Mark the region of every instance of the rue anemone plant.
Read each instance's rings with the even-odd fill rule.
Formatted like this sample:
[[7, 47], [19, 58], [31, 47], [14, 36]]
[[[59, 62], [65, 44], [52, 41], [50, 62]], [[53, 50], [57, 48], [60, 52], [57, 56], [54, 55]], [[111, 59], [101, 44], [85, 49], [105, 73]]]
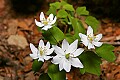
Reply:
[[[43, 36], [43, 38], [39, 41], [38, 48], [36, 48], [31, 42], [30, 44], [30, 48], [32, 52], [30, 55], [34, 60], [32, 67], [33, 71], [36, 72], [40, 72], [40, 76], [39, 79], [42, 80], [66, 80], [66, 73], [71, 72], [71, 70], [77, 68], [75, 69], [79, 70], [80, 74], [84, 74], [85, 72], [98, 75], [99, 76], [101, 72], [100, 67], [101, 62], [101, 58], [106, 60], [110, 62], [113, 62], [115, 59], [116, 58], [113, 52], [112, 52], [114, 48], [113, 46], [109, 44], [105, 44], [102, 42], [100, 42], [101, 38], [102, 38], [102, 34], [96, 34], [97, 30], [98, 30], [99, 22], [95, 17], [89, 15], [89, 11], [87, 11], [85, 6], [83, 7], [77, 7], [76, 9], [71, 5], [64, 1], [60, 1], [62, 2], [55, 2], [50, 4], [50, 6], [49, 11], [44, 14], [42, 11], [40, 14], [40, 20], [36, 20], [35, 18], [35, 23], [38, 27], [39, 31], [41, 31]], [[84, 24], [88, 25], [87, 30], [85, 29]], [[48, 41], [46, 42], [48, 43], [44, 43], [44, 40]], [[46, 19], [45, 15], [49, 15], [48, 16]]]

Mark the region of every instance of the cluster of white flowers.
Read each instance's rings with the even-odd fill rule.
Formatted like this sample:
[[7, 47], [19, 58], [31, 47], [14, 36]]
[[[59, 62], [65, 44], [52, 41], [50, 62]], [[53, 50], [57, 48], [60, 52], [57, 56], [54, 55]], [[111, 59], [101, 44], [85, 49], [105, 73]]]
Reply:
[[[64, 39], [62, 43], [62, 47], [60, 48], [59, 46], [55, 45], [54, 44], [52, 48], [50, 48], [50, 44], [48, 41], [45, 47], [45, 45], [43, 41], [44, 40], [40, 40], [39, 44], [38, 49], [31, 43], [30, 44], [30, 48], [32, 52], [33, 53], [29, 55], [34, 59], [38, 59], [38, 61], [40, 61], [44, 62], [44, 60], [50, 60], [48, 59], [52, 58], [52, 61], [51, 62], [55, 64], [59, 64], [59, 70], [61, 71], [63, 68], [66, 72], [70, 72], [71, 66], [77, 67], [78, 68], [82, 68], [84, 67], [80, 60], [78, 59], [80, 58], [76, 58], [85, 50], [82, 48], [77, 48], [78, 44], [78, 39], [76, 39], [73, 43], [69, 44], [67, 41], [67, 40]], [[79, 34], [80, 37], [83, 44], [87, 47], [89, 48], [87, 49], [93, 49], [91, 48], [95, 49], [95, 46], [100, 47], [102, 44], [102, 42], [97, 42], [102, 38], [102, 34], [99, 34], [95, 36], [94, 37], [93, 30], [89, 25], [87, 32], [87, 35], [80, 33]], [[55, 23], [57, 18], [56, 19], [56, 15], [54, 19], [53, 18], [53, 14], [50, 14], [48, 18], [46, 20], [43, 13], [42, 11], [40, 15], [40, 21], [42, 22], [38, 22], [35, 18], [35, 22], [37, 26], [42, 27], [43, 30], [47, 30], [51, 28], [52, 28], [52, 24], [54, 24]], [[49, 55], [53, 53], [54, 51], [56, 54], [56, 56], [51, 56]]]

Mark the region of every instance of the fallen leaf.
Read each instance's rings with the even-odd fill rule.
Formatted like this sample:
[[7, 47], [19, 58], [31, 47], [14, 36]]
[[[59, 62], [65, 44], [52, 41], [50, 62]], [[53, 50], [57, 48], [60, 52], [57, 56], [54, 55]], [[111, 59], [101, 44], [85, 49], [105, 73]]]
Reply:
[[9, 35], [13, 35], [16, 34], [17, 30], [18, 22], [17, 20], [11, 19], [8, 23], [8, 33]]
[[110, 33], [113, 31], [112, 27], [109, 27], [105, 29], [105, 32]]
[[17, 30], [17, 34], [25, 37], [25, 35], [23, 31], [19, 30]]
[[7, 39], [9, 40], [7, 40], [9, 45], [14, 45], [23, 49], [27, 48], [25, 47], [28, 46], [28, 42], [27, 42], [26, 38], [20, 35], [12, 35]]
[[120, 35], [120, 28], [118, 29], [116, 29], [115, 33], [116, 35]]
[[4, 80], [4, 77], [0, 76], [0, 80]]
[[29, 64], [33, 59], [29, 56], [28, 56], [24, 58], [24, 62], [22, 63], [26, 64]]
[[27, 72], [31, 70], [32, 68], [32, 63], [30, 62], [29, 64], [24, 67], [24, 72]]
[[5, 6], [6, 8], [5, 4], [5, 0], [0, 0], [0, 16], [1, 18], [4, 12]]
[[19, 27], [23, 29], [21, 30], [27, 30], [32, 31], [32, 27], [30, 27], [24, 22], [26, 21], [19, 21], [18, 24]]

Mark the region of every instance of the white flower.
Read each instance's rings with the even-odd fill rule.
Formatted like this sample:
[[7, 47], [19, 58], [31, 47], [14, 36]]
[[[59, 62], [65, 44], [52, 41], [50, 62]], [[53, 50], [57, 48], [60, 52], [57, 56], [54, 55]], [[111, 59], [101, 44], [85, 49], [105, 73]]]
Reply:
[[81, 48], [79, 48], [77, 49], [78, 40], [76, 40], [72, 43], [69, 45], [69, 43], [64, 39], [62, 43], [62, 48], [58, 47], [59, 46], [54, 46], [55, 52], [57, 55], [54, 57], [53, 58], [52, 63], [57, 64], [59, 64], [59, 70], [61, 71], [63, 68], [66, 72], [70, 72], [71, 66], [71, 65], [75, 67], [82, 68], [83, 68], [83, 65], [77, 57], [78, 56], [85, 50]]
[[95, 45], [97, 47], [100, 47], [102, 44], [102, 42], [97, 42], [102, 38], [102, 34], [99, 34], [95, 36], [94, 37], [93, 30], [91, 27], [92, 26], [89, 26], [87, 31], [87, 35], [85, 35], [81, 33], [79, 33], [79, 35], [83, 44], [87, 47], [88, 45], [88, 49], [92, 49], [91, 48], [95, 49]]
[[40, 61], [44, 62], [44, 58], [46, 60], [48, 60], [53, 57], [49, 56], [54, 50], [54, 48], [51, 48], [50, 50], [50, 43], [48, 41], [45, 47], [43, 40], [40, 40], [39, 44], [38, 49], [31, 43], [30, 44], [30, 48], [32, 52], [33, 53], [29, 55], [34, 59], [38, 59], [38, 61]]
[[[54, 17], [53, 14], [50, 14], [49, 17], [46, 19], [43, 12], [42, 11], [40, 15], [40, 22], [37, 21], [35, 18], [35, 22], [38, 27], [42, 27], [42, 30], [47, 30], [51, 28], [53, 23], [54, 24], [56, 22], [56, 20], [57, 19], [56, 16]], [[53, 18], [54, 18], [54, 19]]]

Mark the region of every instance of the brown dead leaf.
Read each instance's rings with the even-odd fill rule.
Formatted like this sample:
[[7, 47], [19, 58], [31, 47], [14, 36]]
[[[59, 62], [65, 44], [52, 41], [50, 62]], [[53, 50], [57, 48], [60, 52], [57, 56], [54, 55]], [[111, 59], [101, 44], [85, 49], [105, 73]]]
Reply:
[[18, 24], [19, 27], [23, 29], [21, 30], [27, 30], [32, 31], [32, 27], [30, 27], [24, 22], [26, 21], [19, 21]]
[[0, 80], [4, 80], [4, 77], [0, 76]]
[[5, 9], [5, 0], [0, 0], [0, 17], [2, 17], [4, 9]]
[[23, 31], [19, 30], [17, 30], [17, 34], [25, 37], [25, 35]]
[[33, 25], [33, 34], [35, 34], [35, 35], [40, 33], [38, 30], [37, 26], [33, 24], [32, 27]]
[[67, 73], [66, 76], [67, 76], [67, 80], [72, 80], [73, 76], [69, 73]]
[[110, 33], [113, 31], [112, 27], [109, 27], [105, 29], [105, 32]]
[[13, 35], [16, 34], [17, 30], [18, 22], [17, 20], [11, 19], [10, 21], [9, 19], [8, 26], [8, 33], [9, 35]]
[[33, 23], [33, 20], [34, 22], [33, 18], [26, 18], [28, 19], [24, 19], [24, 20], [28, 27], [29, 26]]
[[40, 80], [38, 78], [36, 79], [35, 75], [34, 77], [34, 72], [32, 71], [28, 73], [25, 75], [25, 80]]
[[26, 64], [29, 64], [33, 59], [29, 56], [28, 56], [24, 58], [24, 62], [22, 63]]
[[24, 67], [24, 72], [27, 72], [31, 70], [32, 68], [32, 63], [30, 62], [29, 64]]
[[25, 59], [21, 56], [16, 57], [20, 60], [18, 61], [23, 64], [23, 59]]
[[120, 35], [120, 28], [116, 29], [115, 33], [116, 35]]
[[9, 45], [14, 45], [23, 49], [27, 46], [28, 46], [28, 42], [27, 42], [26, 38], [20, 35], [12, 35], [7, 39], [9, 40], [7, 40]]

